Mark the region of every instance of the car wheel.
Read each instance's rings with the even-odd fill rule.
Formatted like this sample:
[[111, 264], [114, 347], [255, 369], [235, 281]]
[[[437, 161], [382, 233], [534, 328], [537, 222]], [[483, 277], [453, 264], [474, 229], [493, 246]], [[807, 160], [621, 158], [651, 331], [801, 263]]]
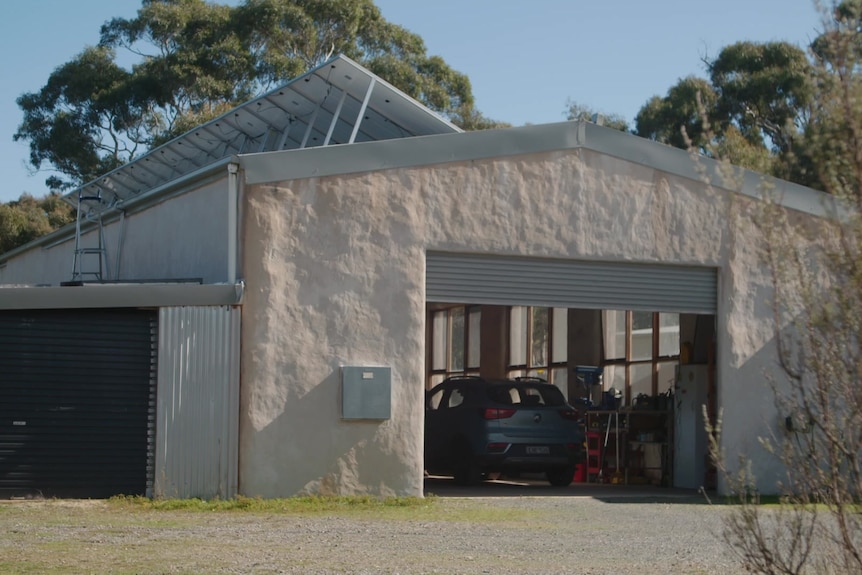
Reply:
[[565, 487], [570, 485], [573, 481], [575, 471], [574, 467], [568, 466], [566, 467], [553, 469], [546, 471], [546, 477], [550, 484], [557, 487]]
[[482, 479], [480, 470], [470, 447], [463, 443], [457, 450], [456, 461], [454, 472], [454, 480], [456, 484], [465, 486], [478, 484]]

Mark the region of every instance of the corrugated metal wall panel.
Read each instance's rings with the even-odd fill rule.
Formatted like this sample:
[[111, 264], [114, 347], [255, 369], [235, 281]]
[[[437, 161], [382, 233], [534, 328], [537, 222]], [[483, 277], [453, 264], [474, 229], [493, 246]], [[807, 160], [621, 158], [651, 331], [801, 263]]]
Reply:
[[154, 492], [157, 497], [181, 498], [198, 497], [207, 499], [235, 497], [237, 490], [238, 456], [240, 307], [219, 306], [215, 307], [173, 307], [160, 309], [156, 466]]
[[426, 299], [430, 302], [507, 305], [526, 305], [591, 309], [611, 309], [710, 314], [716, 313], [717, 297], [717, 272], [716, 268], [621, 262], [603, 262], [429, 252], [426, 261]]
[[151, 311], [128, 309], [93, 309], [89, 310], [24, 310], [0, 312], [0, 483], [0, 496], [30, 495], [97, 498], [120, 494], [145, 495], [152, 481], [151, 466], [152, 440], [148, 410], [154, 393], [156, 368], [156, 313]]

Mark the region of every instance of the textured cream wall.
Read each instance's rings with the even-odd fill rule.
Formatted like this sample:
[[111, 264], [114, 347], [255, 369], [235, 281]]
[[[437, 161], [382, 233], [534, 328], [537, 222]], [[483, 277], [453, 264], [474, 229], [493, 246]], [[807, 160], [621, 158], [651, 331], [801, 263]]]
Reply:
[[[708, 265], [720, 268], [718, 344], [720, 402], [725, 408], [725, 444], [758, 453], [756, 436], [766, 434], [778, 418], [765, 405], [764, 371], [773, 356], [766, 275], [761, 271], [756, 249], [758, 232], [748, 221], [751, 201], [649, 168], [585, 150], [560, 152], [257, 185], [246, 190], [243, 258], [248, 289], [244, 307], [243, 334], [240, 489], [245, 495], [271, 497], [307, 493], [422, 494], [424, 315], [424, 253], [431, 250]], [[341, 365], [383, 365], [392, 367], [392, 419], [384, 422], [357, 422], [340, 420], [340, 370]], [[766, 481], [777, 469], [760, 456], [757, 470]]]

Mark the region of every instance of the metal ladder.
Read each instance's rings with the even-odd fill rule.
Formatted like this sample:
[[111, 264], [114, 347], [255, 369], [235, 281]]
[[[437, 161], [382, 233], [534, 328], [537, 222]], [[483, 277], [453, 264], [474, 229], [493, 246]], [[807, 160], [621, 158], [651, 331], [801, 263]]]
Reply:
[[[81, 190], [78, 195], [75, 242], [72, 276], [72, 282], [82, 282], [89, 279], [99, 282], [103, 281], [106, 265], [106, 251], [102, 215], [104, 204], [100, 191], [95, 195], [84, 195]], [[83, 221], [96, 223], [95, 245], [84, 246], [82, 242], [82, 225]]]

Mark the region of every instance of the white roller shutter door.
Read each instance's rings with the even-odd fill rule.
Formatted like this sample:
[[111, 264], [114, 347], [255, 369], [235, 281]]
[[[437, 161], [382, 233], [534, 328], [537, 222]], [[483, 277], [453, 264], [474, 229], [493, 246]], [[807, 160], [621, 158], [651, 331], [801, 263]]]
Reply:
[[704, 314], [715, 314], [717, 298], [717, 269], [709, 267], [623, 262], [610, 262], [434, 252], [428, 252], [426, 262], [426, 298], [427, 302], [503, 305], [523, 305], [588, 309], [614, 309]]

